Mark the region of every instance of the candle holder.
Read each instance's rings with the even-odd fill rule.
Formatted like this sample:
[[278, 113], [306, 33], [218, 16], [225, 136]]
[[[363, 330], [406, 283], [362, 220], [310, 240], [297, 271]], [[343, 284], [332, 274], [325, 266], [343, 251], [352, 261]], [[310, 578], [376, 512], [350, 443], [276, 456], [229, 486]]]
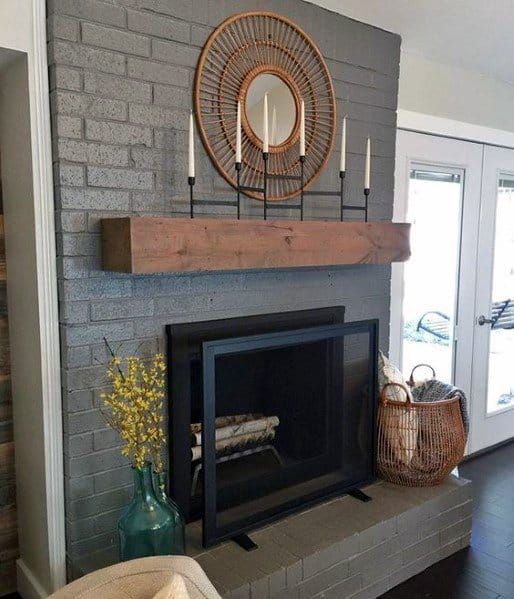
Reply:
[[305, 155], [301, 155], [299, 159], [300, 161], [301, 175], [300, 173], [301, 186], [300, 209], [300, 220], [303, 221], [304, 219], [304, 198], [305, 176]]
[[340, 221], [343, 222], [344, 220], [344, 186], [346, 174], [346, 171], [341, 171], [339, 172], [340, 184]]
[[368, 203], [370, 192], [370, 188], [366, 188], [364, 189], [365, 203], [365, 209], [364, 207], [365, 213], [365, 222], [368, 222]]
[[263, 151], [262, 156], [264, 164], [264, 177], [263, 190], [264, 212], [264, 220], [267, 220], [267, 199], [268, 195], [267, 191], [268, 183], [268, 165], [269, 153]]
[[237, 182], [237, 219], [240, 220], [241, 206], [241, 177], [242, 163], [240, 162], [236, 162], [235, 165], [236, 174]]
[[188, 183], [190, 191], [190, 218], [193, 219], [194, 217], [194, 193], [195, 177], [188, 176]]

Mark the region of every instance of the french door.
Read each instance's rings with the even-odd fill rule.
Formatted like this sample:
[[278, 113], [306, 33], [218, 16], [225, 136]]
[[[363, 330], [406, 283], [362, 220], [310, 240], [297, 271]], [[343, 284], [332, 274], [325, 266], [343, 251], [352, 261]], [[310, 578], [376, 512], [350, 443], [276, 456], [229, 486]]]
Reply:
[[514, 436], [514, 307], [511, 301], [514, 296], [514, 151], [489, 147], [476, 143], [405, 131], [398, 131], [394, 221], [412, 222], [412, 258], [407, 263], [393, 265], [390, 355], [407, 377], [415, 364], [428, 363], [433, 366], [439, 379], [452, 383], [464, 390], [470, 400], [471, 426], [468, 452], [475, 452]]
[[479, 450], [514, 437], [514, 150], [487, 146], [484, 149], [481, 210], [478, 243], [477, 280], [475, 307], [475, 325], [472, 380], [473, 402], [472, 422], [473, 432], [473, 450]]

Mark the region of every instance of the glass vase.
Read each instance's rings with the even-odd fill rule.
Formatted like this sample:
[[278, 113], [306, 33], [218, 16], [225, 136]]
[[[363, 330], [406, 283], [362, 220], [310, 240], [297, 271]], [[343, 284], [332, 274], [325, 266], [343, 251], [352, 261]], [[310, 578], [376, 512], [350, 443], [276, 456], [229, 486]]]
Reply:
[[185, 521], [178, 507], [167, 493], [166, 477], [165, 473], [158, 473], [154, 472], [154, 487], [156, 495], [161, 502], [169, 507], [174, 515], [174, 527], [172, 545], [173, 549], [171, 554], [178, 555], [185, 555]]
[[125, 561], [143, 557], [163, 555], [171, 555], [176, 553], [176, 542], [177, 516], [172, 507], [157, 497], [154, 489], [151, 465], [147, 464], [141, 469], [134, 468], [134, 494], [131, 502], [118, 522], [118, 529], [120, 545], [120, 560]]

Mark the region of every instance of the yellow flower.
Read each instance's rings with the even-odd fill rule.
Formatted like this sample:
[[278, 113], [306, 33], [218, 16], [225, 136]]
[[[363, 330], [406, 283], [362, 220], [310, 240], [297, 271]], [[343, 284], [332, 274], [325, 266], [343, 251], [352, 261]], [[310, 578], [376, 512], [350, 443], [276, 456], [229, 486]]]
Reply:
[[148, 365], [139, 358], [133, 356], [122, 359], [114, 355], [108, 367], [108, 378], [111, 384], [111, 393], [101, 393], [105, 417], [109, 425], [118, 432], [123, 442], [122, 455], [127, 456], [136, 468], [142, 468], [146, 462], [151, 461], [156, 471], [161, 471], [163, 467], [162, 454], [167, 439], [162, 425], [164, 421], [163, 411], [164, 407], [165, 365], [163, 354], [156, 354]]

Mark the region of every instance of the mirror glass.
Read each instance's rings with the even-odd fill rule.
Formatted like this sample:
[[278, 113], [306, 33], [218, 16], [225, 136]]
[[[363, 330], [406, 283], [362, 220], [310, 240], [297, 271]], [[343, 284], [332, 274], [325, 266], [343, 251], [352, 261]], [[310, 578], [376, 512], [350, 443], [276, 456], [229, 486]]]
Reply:
[[249, 86], [246, 98], [246, 113], [249, 124], [257, 137], [262, 140], [263, 136], [263, 110], [264, 96], [268, 92], [268, 116], [269, 120], [268, 127], [270, 145], [279, 145], [286, 141], [293, 131], [296, 120], [296, 104], [292, 93], [288, 85], [279, 77], [270, 73], [262, 73], [256, 77]]

